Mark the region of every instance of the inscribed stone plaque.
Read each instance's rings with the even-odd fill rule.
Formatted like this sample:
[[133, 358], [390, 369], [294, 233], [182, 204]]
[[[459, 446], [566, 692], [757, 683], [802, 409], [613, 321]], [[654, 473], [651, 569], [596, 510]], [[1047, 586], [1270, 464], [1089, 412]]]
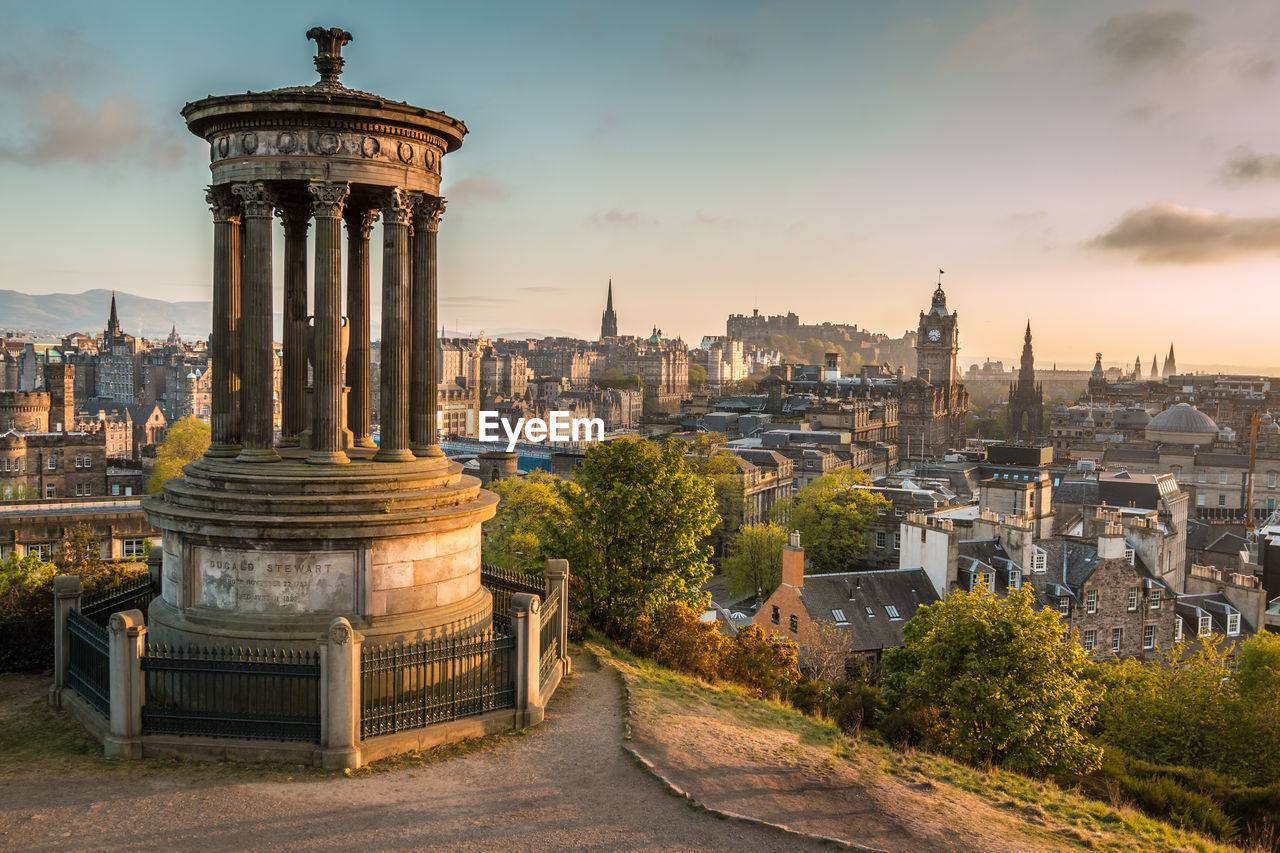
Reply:
[[355, 551], [298, 552], [229, 549], [197, 546], [192, 549], [200, 578], [199, 605], [236, 612], [298, 614], [320, 612], [352, 612], [355, 608], [355, 579], [357, 556]]

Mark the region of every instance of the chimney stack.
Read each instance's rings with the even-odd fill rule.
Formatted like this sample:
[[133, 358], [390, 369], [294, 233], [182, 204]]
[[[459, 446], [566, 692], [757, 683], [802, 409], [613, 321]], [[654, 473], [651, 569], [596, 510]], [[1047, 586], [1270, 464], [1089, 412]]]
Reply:
[[804, 552], [800, 544], [800, 538], [799, 531], [792, 531], [788, 539], [788, 543], [783, 546], [782, 561], [782, 584], [799, 589], [803, 589], [804, 581]]

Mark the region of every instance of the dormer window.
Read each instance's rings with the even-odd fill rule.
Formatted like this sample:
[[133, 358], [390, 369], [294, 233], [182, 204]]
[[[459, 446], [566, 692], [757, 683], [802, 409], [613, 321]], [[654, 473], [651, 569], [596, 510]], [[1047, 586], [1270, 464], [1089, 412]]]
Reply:
[[1212, 627], [1212, 619], [1210, 615], [1206, 614], [1199, 615], [1198, 624], [1198, 636], [1203, 637], [1207, 636], [1211, 633]]
[[1032, 570], [1035, 572], [1046, 572], [1047, 555], [1043, 552], [1038, 551], [1032, 554]]
[[1009, 573], [1009, 589], [1015, 591], [1021, 588], [1022, 584], [1022, 572], [1019, 570], [1011, 569]]
[[1124, 557], [1130, 565], [1136, 565], [1136, 551], [1132, 548], [1126, 548], [1124, 551]]
[[1227, 634], [1230, 636], [1237, 636], [1240, 632], [1240, 614], [1232, 612], [1228, 614], [1227, 621]]
[[1158, 589], [1153, 589], [1149, 596], [1149, 608], [1153, 610], [1158, 610], [1161, 606], [1161, 591]]

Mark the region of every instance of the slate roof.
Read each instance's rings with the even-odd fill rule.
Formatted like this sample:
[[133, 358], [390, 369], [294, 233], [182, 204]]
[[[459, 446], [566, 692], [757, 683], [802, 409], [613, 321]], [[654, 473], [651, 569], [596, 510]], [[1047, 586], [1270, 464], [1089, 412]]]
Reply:
[[1098, 484], [1096, 480], [1062, 480], [1053, 491], [1052, 498], [1053, 504], [1058, 505], [1065, 504], [1096, 505], [1101, 502], [1098, 496]]
[[[898, 646], [902, 643], [902, 626], [912, 617], [919, 606], [935, 602], [939, 600], [928, 577], [922, 569], [889, 569], [872, 571], [806, 575], [800, 596], [811, 618], [829, 621], [848, 628], [851, 633], [854, 652], [875, 652]], [[898, 617], [892, 617], [889, 607], [895, 607]], [[843, 625], [838, 618], [841, 614], [845, 617]]]

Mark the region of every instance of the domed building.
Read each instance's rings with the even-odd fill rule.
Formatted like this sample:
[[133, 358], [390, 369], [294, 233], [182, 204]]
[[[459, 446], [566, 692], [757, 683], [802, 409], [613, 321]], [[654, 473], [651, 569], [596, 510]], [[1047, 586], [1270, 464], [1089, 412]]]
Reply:
[[1151, 419], [1146, 428], [1146, 439], [1152, 443], [1167, 444], [1212, 446], [1219, 432], [1219, 427], [1213, 419], [1188, 403], [1179, 403], [1159, 413]]

